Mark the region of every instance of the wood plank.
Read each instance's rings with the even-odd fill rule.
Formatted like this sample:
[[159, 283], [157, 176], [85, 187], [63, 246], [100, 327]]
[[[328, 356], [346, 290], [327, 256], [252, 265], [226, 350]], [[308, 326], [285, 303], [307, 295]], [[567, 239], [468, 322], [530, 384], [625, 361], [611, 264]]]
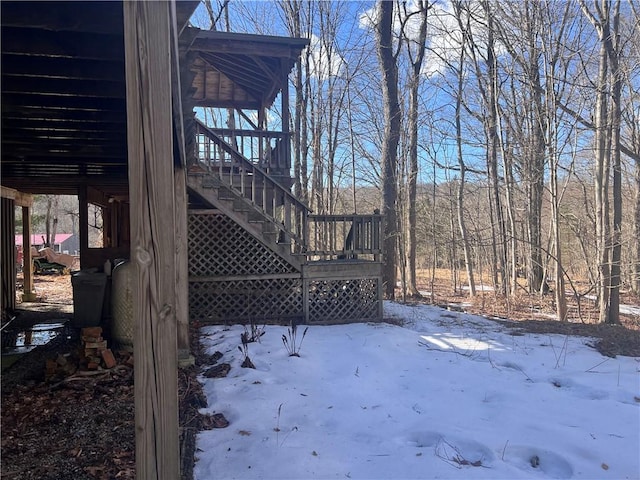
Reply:
[[126, 124], [126, 112], [124, 107], [120, 110], [109, 110], [95, 111], [75, 109], [75, 110], [41, 107], [37, 109], [19, 105], [10, 105], [2, 103], [2, 120], [12, 120], [41, 121], [54, 123], [54, 124], [67, 122], [79, 122], [102, 125], [116, 124], [122, 126]]
[[110, 61], [102, 60], [77, 60], [72, 58], [29, 56], [10, 54], [2, 54], [2, 76], [24, 76], [89, 80], [124, 81], [124, 63], [122, 59]]
[[78, 187], [78, 203], [79, 213], [78, 217], [79, 221], [79, 240], [80, 262], [80, 268], [87, 268], [87, 263], [88, 239], [89, 224], [88, 207], [88, 187], [85, 185]]
[[96, 60], [118, 60], [123, 57], [122, 35], [102, 35], [90, 33], [66, 32], [60, 32], [22, 28], [8, 27], [3, 26], [0, 35], [3, 55], [5, 53], [28, 55], [35, 55]]
[[104, 122], [100, 123], [96, 122], [79, 121], [74, 119], [54, 119], [52, 120], [40, 118], [26, 118], [22, 116], [17, 116], [9, 117], [2, 115], [2, 120], [10, 120], [6, 122], [13, 129], [39, 130], [43, 131], [66, 132], [82, 131], [90, 133], [109, 132], [117, 132], [122, 135], [126, 135], [126, 126], [125, 122]]
[[15, 202], [13, 198], [2, 197], [0, 200], [0, 256], [2, 292], [0, 296], [1, 302], [0, 306], [3, 314], [8, 310], [15, 310], [16, 272], [15, 243]]
[[12, 188], [9, 188], [4, 186], [0, 186], [1, 197], [10, 199], [14, 200], [16, 207], [31, 207], [33, 204], [33, 196]]
[[378, 262], [368, 261], [346, 260], [336, 260], [332, 261], [323, 261], [313, 262], [303, 265], [303, 278], [308, 279], [355, 279], [376, 277], [380, 277], [382, 273], [382, 264]]
[[31, 251], [31, 210], [30, 206], [22, 206], [22, 219], [23, 249], [23, 292], [26, 299], [29, 299], [34, 290], [34, 284], [31, 266], [32, 262]]
[[46, 108], [64, 110], [70, 112], [77, 110], [93, 112], [107, 111], [110, 112], [126, 112], [126, 103], [124, 98], [110, 98], [71, 96], [42, 95], [25, 92], [2, 96], [3, 111], [7, 108], [18, 107], [24, 109], [28, 107], [39, 109]]
[[207, 276], [189, 276], [189, 282], [212, 282], [245, 281], [263, 280], [284, 279], [296, 279], [301, 278], [301, 274], [298, 271], [293, 273], [284, 273], [262, 274], [257, 274], [253, 275], [249, 274], [235, 275]]
[[98, 129], [75, 129], [65, 128], [29, 127], [29, 126], [17, 128], [12, 124], [12, 125], [2, 129], [3, 142], [10, 144], [28, 144], [34, 140], [38, 141], [42, 140], [48, 143], [53, 141], [71, 145], [94, 145], [109, 146], [114, 144], [123, 143], [123, 139], [124, 129], [112, 131], [106, 131]]
[[115, 194], [120, 194], [124, 189], [128, 194], [127, 173], [126, 165], [116, 171], [112, 169], [107, 170], [107, 173], [99, 176], [86, 176], [82, 178], [73, 177], [69, 174], [57, 176], [53, 176], [43, 173], [39, 176], [32, 176], [25, 174], [15, 176], [15, 172], [11, 172], [12, 176], [8, 176], [3, 162], [2, 181], [13, 188], [22, 189], [27, 189], [34, 194], [42, 194], [77, 195], [79, 186], [83, 184], [90, 184]]
[[35, 9], [33, 2], [2, 2], [2, 26], [37, 28], [48, 30], [100, 33], [115, 33], [122, 34], [122, 11], [119, 4], [111, 1], [103, 2], [98, 1], [84, 2], [38, 2]]
[[137, 265], [133, 293], [136, 322], [134, 340], [135, 372], [136, 454], [136, 475], [138, 479], [177, 479], [180, 475], [179, 460], [178, 421], [175, 266], [174, 187], [170, 51], [172, 46], [171, 3], [124, 1], [124, 10], [130, 193], [132, 262]]
[[175, 204], [176, 260], [176, 276], [175, 280], [176, 292], [177, 342], [178, 355], [180, 360], [189, 359], [190, 351], [189, 318], [188, 281], [188, 219], [187, 215], [188, 203], [188, 197], [186, 185], [186, 176], [184, 168], [176, 168], [175, 173]]
[[125, 98], [125, 86], [124, 79], [112, 81], [105, 80], [95, 81], [87, 81], [83, 79], [54, 78], [44, 77], [21, 76], [3, 75], [2, 80], [2, 93], [29, 93], [33, 92], [39, 95], [47, 95], [68, 97], [69, 96], [76, 96], [88, 98]]
[[248, 55], [259, 54], [262, 56], [279, 57], [283, 57], [293, 59], [297, 58], [300, 52], [310, 42], [305, 39], [298, 39], [287, 37], [260, 36], [245, 34], [231, 33], [212, 31], [201, 31], [192, 44], [191, 49], [197, 51], [203, 51], [227, 53], [240, 55], [244, 54]]
[[[74, 145], [73, 148], [59, 149], [52, 149], [45, 145], [26, 145], [23, 147], [17, 147], [12, 150], [12, 154], [7, 154], [2, 159], [3, 166], [8, 165], [12, 162], [23, 165], [27, 168], [29, 167], [38, 168], [49, 163], [56, 163], [72, 165], [78, 170], [83, 167], [77, 161], [69, 160], [65, 163], [65, 159], [71, 159], [78, 157], [86, 158], [91, 157], [93, 165], [100, 164], [112, 164], [119, 163], [126, 164], [126, 148], [123, 144], [119, 147], [92, 147], [81, 145]], [[29, 157], [29, 161], [33, 161], [32, 165], [24, 165], [24, 157]]]

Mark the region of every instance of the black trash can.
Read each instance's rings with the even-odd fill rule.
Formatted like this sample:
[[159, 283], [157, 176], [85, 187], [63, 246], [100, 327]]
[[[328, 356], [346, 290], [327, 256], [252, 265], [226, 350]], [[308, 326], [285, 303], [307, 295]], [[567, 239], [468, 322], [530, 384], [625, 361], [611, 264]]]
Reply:
[[82, 270], [72, 275], [71, 279], [73, 294], [74, 316], [74, 325], [79, 328], [86, 327], [99, 326], [102, 318], [103, 306], [107, 281], [107, 274], [100, 272], [87, 272]]

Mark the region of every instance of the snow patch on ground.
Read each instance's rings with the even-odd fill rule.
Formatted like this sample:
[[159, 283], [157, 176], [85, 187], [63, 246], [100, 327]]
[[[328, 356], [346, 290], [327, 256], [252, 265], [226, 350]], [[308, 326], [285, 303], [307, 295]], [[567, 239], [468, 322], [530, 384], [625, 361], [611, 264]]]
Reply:
[[230, 422], [229, 427], [199, 433], [195, 478], [199, 480], [223, 478], [288, 479], [396, 479], [449, 478], [466, 479], [583, 478], [640, 479], [640, 358], [606, 358], [588, 346], [590, 339], [548, 334], [511, 335], [501, 325], [483, 318], [424, 305], [407, 306], [385, 301], [385, 317], [403, 326], [384, 323], [309, 327], [298, 357], [289, 357], [281, 341], [287, 327], [267, 326], [261, 343], [249, 343], [249, 355], [257, 369], [240, 368], [244, 357], [238, 349], [243, 326], [202, 328], [200, 337], [207, 353], [223, 352], [222, 362], [231, 363], [231, 371], [226, 378], [201, 378], [209, 403], [203, 413], [223, 413]]

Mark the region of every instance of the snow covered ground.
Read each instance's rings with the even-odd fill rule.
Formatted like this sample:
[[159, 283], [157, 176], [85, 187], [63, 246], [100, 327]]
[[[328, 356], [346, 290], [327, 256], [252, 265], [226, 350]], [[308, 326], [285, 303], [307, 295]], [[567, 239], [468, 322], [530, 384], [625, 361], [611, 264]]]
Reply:
[[[287, 327], [268, 326], [260, 343], [249, 343], [249, 356], [257, 369], [239, 367], [245, 357], [238, 349], [243, 326], [202, 328], [201, 339], [209, 355], [218, 350], [225, 355], [218, 361], [232, 364], [227, 378], [201, 378], [210, 406], [203, 413], [223, 413], [231, 425], [198, 434], [195, 479], [510, 479], [533, 478], [640, 479], [640, 358], [607, 358], [588, 346], [590, 339], [548, 334], [511, 335], [501, 325], [479, 317], [426, 306], [411, 307], [385, 302], [385, 316], [404, 321], [404, 327], [384, 323], [310, 327], [299, 351], [300, 357], [289, 357], [281, 339]], [[298, 344], [302, 335], [302, 326], [298, 331]]]

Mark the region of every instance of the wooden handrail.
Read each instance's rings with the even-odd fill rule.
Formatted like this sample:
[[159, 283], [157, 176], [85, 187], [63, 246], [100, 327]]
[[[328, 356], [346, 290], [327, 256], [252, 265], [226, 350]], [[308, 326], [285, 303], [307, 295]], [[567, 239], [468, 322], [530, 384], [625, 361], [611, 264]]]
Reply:
[[320, 260], [365, 258], [378, 261], [382, 252], [381, 235], [382, 215], [376, 213], [367, 215], [308, 215], [308, 222], [309, 233], [306, 254], [308, 260]]
[[[307, 219], [310, 209], [302, 202], [258, 165], [248, 159], [235, 147], [227, 142], [213, 129], [196, 120], [197, 135], [205, 137], [202, 143], [199, 138], [197, 144], [198, 151], [197, 156], [202, 165], [211, 173], [215, 174], [222, 182], [224, 186], [230, 189], [240, 196], [254, 207], [260, 209], [276, 228], [284, 234], [280, 241], [286, 242], [287, 236], [296, 242], [293, 251], [300, 252], [305, 250], [305, 236]], [[256, 132], [255, 137], [266, 136], [268, 132]]]
[[290, 133], [271, 131], [204, 127], [213, 132], [229, 145], [233, 147], [246, 158], [254, 164], [259, 166], [265, 170], [268, 174], [274, 173], [281, 174], [290, 172], [291, 164], [290, 156], [282, 146], [290, 142]]
[[[198, 159], [208, 172], [213, 174], [228, 188], [264, 214], [279, 231], [280, 242], [287, 243], [291, 239], [292, 253], [305, 256], [308, 261], [340, 259], [365, 259], [379, 261], [382, 253], [381, 238], [382, 216], [377, 213], [366, 215], [312, 215], [310, 209], [284, 186], [271, 176], [272, 171], [282, 175], [286, 171], [278, 167], [282, 162], [269, 157], [264, 149], [255, 154], [255, 144], [248, 149], [242, 138], [249, 138], [252, 143], [256, 139], [276, 139], [276, 143], [269, 149], [273, 157], [280, 158], [284, 154], [278, 154], [278, 146], [282, 145], [285, 152], [289, 134], [274, 132], [209, 128], [196, 119]], [[250, 160], [242, 151], [251, 150]]]

